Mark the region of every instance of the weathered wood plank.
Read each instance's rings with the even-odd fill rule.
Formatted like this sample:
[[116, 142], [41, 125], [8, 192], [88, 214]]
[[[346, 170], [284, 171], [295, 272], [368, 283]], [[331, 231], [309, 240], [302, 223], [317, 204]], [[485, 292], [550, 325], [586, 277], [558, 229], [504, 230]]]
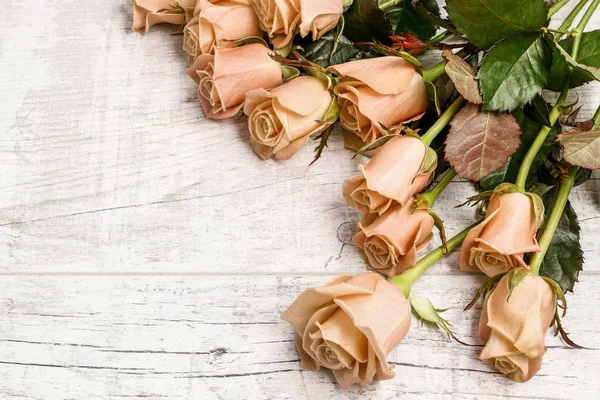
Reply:
[[[162, 277], [5, 277], [0, 285], [0, 397], [19, 398], [119, 398], [124, 397], [230, 399], [236, 398], [267, 399], [351, 398], [472, 399], [501, 394], [509, 398], [564, 399], [565, 386], [578, 390], [569, 391], [569, 398], [587, 400], [597, 395], [600, 385], [595, 377], [600, 363], [594, 337], [600, 313], [586, 305], [600, 287], [595, 277], [584, 276], [576, 294], [569, 296], [571, 306], [565, 323], [574, 338], [589, 348], [578, 351], [569, 349], [553, 336], [548, 339], [549, 348], [542, 371], [528, 384], [513, 384], [490, 366], [474, 358], [482, 346], [469, 348], [450, 341], [442, 334], [414, 322], [406, 339], [389, 358], [396, 364], [397, 378], [364, 390], [363, 394], [339, 390], [329, 375], [300, 370], [290, 327], [279, 319], [279, 314], [303, 288], [326, 283], [332, 276], [291, 276], [281, 277], [242, 275], [235, 278], [228, 276]], [[413, 294], [428, 296], [436, 306], [451, 307], [446, 314], [460, 337], [474, 343], [479, 311], [461, 312], [482, 277], [445, 275], [428, 277], [414, 287]]]

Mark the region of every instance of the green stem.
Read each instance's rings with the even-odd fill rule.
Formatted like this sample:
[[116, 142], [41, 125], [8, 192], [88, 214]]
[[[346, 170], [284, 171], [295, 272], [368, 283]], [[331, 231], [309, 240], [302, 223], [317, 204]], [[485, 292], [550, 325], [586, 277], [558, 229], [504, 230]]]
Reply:
[[596, 111], [592, 119], [594, 123], [593, 128], [591, 129], [595, 129], [599, 127], [600, 125], [600, 106], [599, 106]]
[[[573, 9], [556, 31], [566, 31], [572, 24], [575, 19], [579, 13], [584, 7], [589, 0], [581, 0]], [[563, 35], [558, 33], [554, 35], [554, 39], [557, 40]]]
[[548, 14], [548, 18], [552, 17], [557, 12], [567, 4], [570, 0], [561, 0], [559, 1], [551, 7], [549, 9]]
[[[439, 77], [445, 73], [445, 67], [446, 61], [443, 61], [423, 71], [423, 79], [428, 82], [432, 82]], [[464, 49], [463, 49], [456, 53], [456, 55], [463, 58], [470, 53]]]
[[433, 45], [437, 44], [441, 42], [447, 38], [453, 35], [453, 33], [447, 30], [444, 30], [439, 34], [433, 37], [433, 38], [426, 42], [427, 45]]
[[447, 241], [447, 252], [443, 245], [439, 247], [428, 254], [416, 263], [414, 267], [408, 269], [401, 274], [389, 278], [388, 281], [396, 285], [404, 294], [408, 298], [411, 287], [417, 279], [431, 267], [440, 260], [448, 253], [458, 247], [463, 241], [470, 230], [482, 221], [478, 221]]
[[380, 4], [379, 3], [379, 8], [382, 10], [392, 7], [400, 3], [403, 0], [388, 0], [386, 1], [385, 1]]
[[[545, 126], [540, 129], [536, 138], [530, 147], [521, 165], [515, 184], [520, 190], [524, 190], [531, 166], [537, 154], [541, 148], [551, 128], [561, 115], [561, 108], [566, 100], [570, 86], [570, 78], [572, 74], [571, 66], [562, 90], [556, 103], [550, 112], [549, 116], [550, 126]], [[575, 29], [576, 34], [574, 39], [571, 53], [571, 57], [576, 61], [581, 39], [581, 34], [598, 6], [600, 4], [600, 0], [593, 0], [590, 6]], [[563, 30], [569, 26], [561, 26], [560, 30]], [[578, 6], [585, 2], [588, 0], [582, 0]], [[575, 13], [571, 21], [578, 15]]]
[[574, 185], [576, 175], [579, 168], [577, 167], [571, 167], [570, 174], [562, 179], [555, 197], [551, 212], [548, 218], [543, 232], [539, 240], [540, 252], [534, 253], [530, 261], [530, 268], [532, 273], [539, 276], [539, 270], [549, 247], [564, 210], [567, 203], [570, 192]]
[[454, 116], [461, 108], [464, 103], [465, 103], [465, 99], [460, 95], [448, 108], [431, 127], [422, 137], [421, 135], [421, 140], [425, 145], [429, 146], [435, 138], [449, 123]]
[[456, 171], [452, 167], [446, 174], [442, 176], [442, 177], [431, 190], [420, 194], [427, 200], [430, 207], [434, 205], [436, 199], [450, 183], [457, 175]]

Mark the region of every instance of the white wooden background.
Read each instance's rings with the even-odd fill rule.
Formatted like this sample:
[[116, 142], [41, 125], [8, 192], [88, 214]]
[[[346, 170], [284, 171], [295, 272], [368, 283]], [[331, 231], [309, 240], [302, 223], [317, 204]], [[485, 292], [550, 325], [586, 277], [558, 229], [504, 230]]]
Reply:
[[[288, 162], [262, 161], [251, 151], [242, 117], [221, 123], [203, 119], [192, 82], [185, 74], [180, 36], [170, 35], [172, 28], [156, 29], [146, 38], [130, 31], [131, 9], [129, 1], [16, 0], [3, 3], [0, 21], [0, 388], [1, 399], [394, 399], [600, 399], [598, 331], [600, 327], [598, 218], [600, 214], [600, 180], [596, 177], [574, 191], [573, 203], [581, 218], [586, 264], [575, 293], [568, 296], [571, 307], [565, 323], [573, 338], [588, 348], [576, 352], [552, 337], [542, 371], [528, 384], [515, 384], [475, 358], [482, 346], [467, 348], [449, 341], [440, 333], [414, 323], [406, 339], [391, 355], [398, 377], [362, 390], [341, 391], [327, 374], [302, 371], [292, 339], [292, 329], [279, 319], [279, 314], [304, 288], [323, 284], [339, 273], [362, 273], [366, 267], [350, 240], [359, 215], [343, 203], [340, 192], [341, 181], [355, 172], [356, 163], [337, 137], [319, 162], [310, 167], [312, 145]], [[465, 313], [461, 311], [483, 278], [458, 272], [455, 253], [425, 276], [412, 293], [430, 297], [436, 305], [450, 308], [447, 314], [459, 336], [475, 344], [479, 309]], [[473, 221], [474, 210], [451, 208], [473, 192], [470, 183], [455, 181], [436, 205], [452, 235]], [[599, 86], [588, 85], [579, 91], [584, 107], [580, 116], [589, 118], [598, 103]], [[599, 17], [591, 23], [600, 28]]]

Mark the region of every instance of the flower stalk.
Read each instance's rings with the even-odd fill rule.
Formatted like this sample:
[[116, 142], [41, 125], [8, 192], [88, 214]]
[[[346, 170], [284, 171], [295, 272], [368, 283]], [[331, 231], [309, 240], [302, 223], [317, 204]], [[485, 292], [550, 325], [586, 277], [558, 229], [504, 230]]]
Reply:
[[559, 1], [551, 7], [549, 9], [548, 14], [548, 18], [552, 17], [555, 14], [567, 4], [571, 0], [561, 0]]
[[[549, 113], [549, 118], [550, 124], [541, 128], [536, 138], [530, 147], [521, 165], [515, 184], [520, 190], [524, 191], [531, 166], [537, 154], [541, 148], [553, 126], [560, 116], [562, 106], [565, 102], [570, 88], [570, 79], [574, 68], [570, 67], [562, 90], [554, 106]], [[574, 31], [574, 38], [571, 56], [576, 61], [581, 40], [581, 34], [593, 14], [600, 3], [600, 0], [594, 0], [584, 15]], [[561, 26], [558, 30], [563, 30], [568, 27]], [[571, 20], [573, 20], [577, 14], [572, 12], [573, 16]], [[586, 2], [588, 0], [582, 0], [580, 4]]]
[[421, 135], [421, 140], [425, 145], [429, 146], [438, 134], [449, 124], [452, 119], [458, 112], [461, 108], [465, 102], [465, 99], [460, 95], [448, 108], [431, 127], [422, 137]]
[[427, 200], [429, 207], [433, 207], [436, 199], [457, 175], [456, 171], [452, 167], [436, 184], [430, 191], [424, 192], [419, 195], [423, 197]]
[[[546, 223], [544, 230], [538, 242], [541, 249], [541, 251], [533, 255], [530, 261], [531, 272], [536, 275], [539, 275], [539, 270], [550, 245], [567, 203], [571, 191], [574, 186], [576, 176], [579, 168], [572, 165], [568, 175], [562, 178], [555, 197], [551, 212]], [[600, 127], [600, 108], [599, 106], [593, 118], [594, 124], [593, 129]]]
[[382, 10], [392, 7], [399, 4], [402, 0], [388, 0], [386, 1], [385, 1], [380, 4], [379, 3], [379, 8]]
[[414, 267], [410, 268], [402, 273], [402, 274], [391, 277], [387, 280], [389, 281], [398, 287], [407, 298], [409, 297], [411, 288], [415, 281], [431, 267], [443, 258], [446, 254], [455, 249], [461, 244], [471, 229], [477, 225], [482, 221], [478, 221], [471, 225], [452, 238], [448, 240], [445, 247], [442, 245], [428, 254], [416, 263]]

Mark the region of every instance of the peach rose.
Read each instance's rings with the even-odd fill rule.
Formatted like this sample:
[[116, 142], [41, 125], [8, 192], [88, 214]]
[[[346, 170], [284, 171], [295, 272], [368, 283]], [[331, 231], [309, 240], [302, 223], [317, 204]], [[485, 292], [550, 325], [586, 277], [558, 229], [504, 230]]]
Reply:
[[479, 336], [486, 344], [479, 357], [482, 360], [493, 359], [496, 368], [516, 382], [525, 382], [532, 378], [541, 368], [543, 357], [546, 351], [545, 342], [545, 337], [555, 315], [556, 305], [556, 295], [547, 282], [541, 277], [529, 274], [517, 286], [510, 295], [508, 283], [512, 274], [507, 274], [499, 282], [496, 288], [486, 297], [479, 325]]
[[383, 213], [395, 202], [403, 206], [417, 193], [427, 185], [433, 174], [429, 171], [421, 171], [428, 151], [426, 146], [417, 138], [406, 136], [400, 136], [390, 140], [378, 149], [375, 155], [365, 166], [358, 165], [363, 174], [346, 179], [342, 186], [343, 195], [346, 203], [363, 213]]
[[229, 49], [216, 48], [214, 55], [201, 54], [190, 68], [186, 70], [187, 74], [195, 80], [198, 85], [199, 100], [207, 118], [220, 119], [232, 117], [243, 107], [246, 92], [258, 88], [272, 88], [278, 86], [282, 83], [282, 74], [280, 65], [270, 57], [270, 50], [261, 44], [256, 43]]
[[382, 136], [389, 134], [385, 127], [389, 128], [418, 119], [423, 115], [427, 108], [428, 98], [424, 81], [413, 65], [400, 57], [388, 56], [376, 58], [353, 61], [329, 67], [343, 77], [342, 81], [335, 87], [334, 91], [341, 106], [340, 120], [343, 127], [350, 132], [356, 135], [365, 143], [370, 143]]
[[531, 197], [515, 191], [514, 193], [496, 194], [492, 195], [486, 214], [485, 220], [469, 232], [461, 247], [459, 261], [461, 269], [473, 272], [482, 272], [491, 277], [507, 272], [516, 267], [528, 268], [523, 258], [525, 253], [532, 252], [537, 252], [541, 250], [535, 237], [538, 227], [537, 219]]
[[248, 123], [251, 142], [257, 154], [264, 159], [274, 156], [282, 160], [288, 159], [307, 143], [311, 135], [320, 134], [330, 125], [321, 121], [334, 100], [323, 82], [316, 78], [308, 76], [300, 76], [285, 84], [269, 91], [262, 89], [256, 89], [247, 93], [244, 112], [249, 118]]
[[294, 327], [297, 348], [304, 368], [316, 371], [323, 367], [332, 370], [337, 381], [344, 389], [356, 384], [366, 385], [371, 383], [373, 379], [384, 380], [392, 378], [396, 375], [386, 359], [393, 348], [399, 344], [409, 329], [411, 317], [411, 306], [399, 289], [374, 272], [355, 276], [340, 276], [322, 287], [305, 290], [280, 317]]
[[267, 32], [275, 48], [280, 49], [288, 45], [292, 40], [298, 28], [303, 37], [312, 31], [313, 40], [320, 38], [323, 34], [336, 26], [343, 11], [343, 0], [249, 0], [259, 20], [262, 31]]
[[371, 267], [388, 277], [396, 275], [415, 265], [417, 258], [417, 252], [425, 248], [430, 242], [433, 236], [432, 230], [434, 225], [434, 218], [425, 210], [415, 210], [412, 204], [405, 207], [398, 205], [393, 206], [378, 217], [374, 214], [366, 214], [358, 226], [358, 232], [353, 238], [353, 242], [364, 251]]
[[185, 15], [177, 13], [170, 13], [164, 10], [171, 8], [175, 2], [172, 0], [133, 0], [133, 19], [132, 30], [136, 31], [140, 31], [143, 35], [147, 34], [151, 26], [161, 23], [166, 23], [178, 25], [185, 24]]
[[222, 48], [229, 47], [236, 47], [235, 43], [227, 42], [227, 40], [237, 40], [252, 36], [262, 36], [258, 20], [251, 7], [243, 2], [230, 1], [210, 2], [206, 0], [199, 0], [195, 11], [195, 15], [184, 28], [184, 49], [188, 54], [188, 62], [192, 63], [200, 54], [212, 54], [217, 45]]

